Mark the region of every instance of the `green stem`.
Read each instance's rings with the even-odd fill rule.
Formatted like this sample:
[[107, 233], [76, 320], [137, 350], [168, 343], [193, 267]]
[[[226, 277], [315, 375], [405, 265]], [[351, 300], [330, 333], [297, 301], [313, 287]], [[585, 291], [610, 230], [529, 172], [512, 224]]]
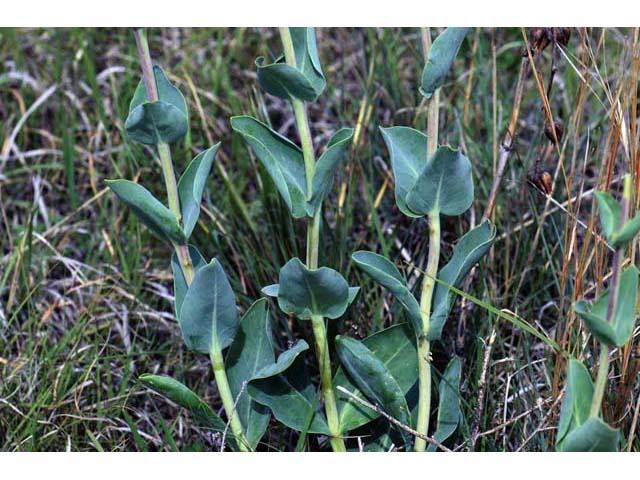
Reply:
[[[330, 433], [330, 443], [334, 451], [346, 451], [346, 447], [342, 438], [338, 413], [332, 381], [331, 365], [327, 335], [324, 319], [320, 316], [313, 316], [312, 321], [316, 350], [321, 378], [321, 385], [324, 402], [324, 406]], [[312, 183], [315, 170], [315, 158], [307, 114], [304, 102], [291, 96], [291, 101], [300, 138], [303, 154], [305, 169], [308, 201], [312, 198]], [[321, 208], [318, 208], [313, 217], [308, 221], [306, 258], [307, 268], [312, 269], [318, 268], [318, 260]], [[279, 30], [285, 54], [285, 59], [288, 65], [296, 67], [295, 53], [289, 27], [281, 27]]]
[[[428, 339], [430, 324], [431, 306], [438, 268], [440, 252], [440, 218], [438, 209], [434, 209], [429, 215], [429, 246], [427, 264], [427, 269], [424, 276], [423, 285], [420, 302], [420, 308], [422, 320], [422, 332], [418, 339], [419, 398], [416, 430], [426, 436], [428, 432], [431, 402], [431, 380], [430, 343]], [[439, 90], [436, 90], [429, 102], [427, 116], [427, 162], [435, 154], [438, 144], [439, 120]], [[425, 64], [428, 60], [428, 56], [431, 46], [431, 39], [429, 27], [422, 27], [420, 30]], [[414, 451], [423, 452], [426, 448], [426, 441], [420, 438], [415, 438]]]
[[[599, 415], [608, 377], [608, 373], [610, 364], [610, 347], [601, 342], [600, 346], [599, 363], [589, 416], [594, 417]], [[619, 278], [623, 248], [617, 247], [614, 254], [606, 317], [607, 323], [612, 323], [614, 318], [619, 291]], [[631, 188], [631, 177], [627, 174], [624, 179], [624, 187], [620, 213], [619, 228], [621, 229], [627, 221], [632, 193]]]
[[[429, 215], [430, 226], [427, 268], [424, 277], [420, 303], [420, 308], [422, 319], [422, 331], [418, 341], [419, 394], [418, 414], [416, 430], [423, 435], [428, 435], [431, 400], [431, 379], [430, 346], [428, 335], [430, 324], [431, 307], [440, 254], [440, 223], [439, 212], [435, 211]], [[426, 447], [426, 440], [417, 437], [414, 446], [414, 450], [420, 452], [424, 451]]]
[[[182, 220], [179, 199], [178, 189], [169, 145], [161, 141], [157, 146], [170, 209], [181, 224]], [[134, 34], [147, 93], [148, 100], [153, 102], [159, 100], [159, 97], [153, 71], [153, 65], [147, 39], [145, 28], [139, 28], [134, 30]], [[178, 258], [180, 265], [188, 285], [190, 285], [194, 276], [193, 264], [188, 251], [188, 246], [181, 244], [174, 244], [174, 249]]]
[[221, 350], [214, 345], [210, 353], [210, 358], [216, 382], [221, 399], [230, 424], [231, 429], [240, 450], [246, 452], [251, 450], [245, 436], [243, 428], [236, 410], [233, 396], [229, 385], [225, 367]]

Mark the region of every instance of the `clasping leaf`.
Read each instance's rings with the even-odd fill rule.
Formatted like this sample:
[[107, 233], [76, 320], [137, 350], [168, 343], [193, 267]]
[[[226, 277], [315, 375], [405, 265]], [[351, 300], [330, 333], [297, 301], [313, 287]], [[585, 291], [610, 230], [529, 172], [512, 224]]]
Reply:
[[468, 158], [447, 146], [441, 146], [431, 158], [427, 160], [427, 136], [417, 130], [407, 127], [381, 128], [382, 135], [390, 154], [394, 176], [396, 204], [405, 215], [415, 218], [438, 212], [448, 216], [458, 215], [465, 212], [472, 204], [474, 192], [471, 170], [471, 164]]
[[631, 339], [636, 317], [635, 313], [638, 289], [638, 270], [633, 266], [629, 266], [619, 275], [619, 290], [614, 312], [613, 320], [610, 324], [606, 318], [610, 291], [606, 291], [597, 299], [591, 307], [583, 300], [576, 302], [574, 306], [575, 312], [582, 317], [591, 333], [600, 341], [609, 346], [623, 347]]
[[238, 328], [236, 303], [234, 294], [223, 268], [217, 259], [213, 259], [209, 264], [201, 268], [196, 272], [192, 283], [184, 296], [179, 316], [179, 322], [185, 342], [190, 349], [201, 353], [209, 354], [215, 346], [222, 351], [231, 344], [236, 334]]
[[432, 95], [443, 83], [447, 75], [451, 65], [469, 28], [449, 27], [444, 30], [434, 41], [429, 52], [428, 59], [423, 71], [421, 85], [419, 90], [422, 95], [429, 99]]
[[391, 292], [406, 311], [417, 336], [422, 332], [422, 319], [420, 309], [418, 302], [407, 286], [406, 282], [394, 264], [384, 256], [372, 252], [364, 251], [359, 251], [352, 254], [352, 259], [358, 267], [364, 271], [376, 281]]
[[[336, 350], [342, 365], [358, 387], [372, 403], [381, 407], [387, 413], [405, 425], [410, 426], [411, 420], [411, 414], [402, 389], [387, 367], [364, 343], [349, 337], [339, 336], [336, 339]], [[405, 445], [409, 446], [411, 442], [411, 436], [401, 429]]]
[[267, 92], [278, 97], [288, 99], [292, 97], [305, 101], [315, 101], [325, 88], [326, 81], [320, 65], [314, 29], [298, 27], [289, 29], [291, 34], [296, 63], [296, 68], [284, 63], [284, 57], [280, 57], [275, 63], [265, 65], [264, 57], [259, 57], [256, 61], [258, 80], [261, 87]]
[[593, 394], [593, 384], [588, 371], [577, 359], [571, 359], [568, 368], [566, 393], [562, 404], [556, 446], [557, 451], [616, 451], [619, 437], [618, 431], [612, 428], [597, 417], [588, 417]]
[[300, 340], [291, 348], [280, 355], [276, 362], [261, 369], [250, 381], [248, 385], [248, 391], [251, 398], [257, 402], [270, 408], [275, 418], [285, 425], [294, 430], [329, 435], [329, 430], [326, 420], [320, 409], [320, 406], [315, 391], [305, 367], [304, 358], [299, 355], [310, 347], [304, 340]]
[[125, 127], [130, 138], [140, 143], [150, 145], [161, 143], [172, 143], [183, 137], [188, 129], [188, 113], [185, 99], [177, 88], [170, 83], [161, 67], [156, 65], [153, 70], [158, 93], [158, 101], [149, 102], [145, 83], [142, 79], [136, 89], [130, 105], [128, 116], [125, 123]]
[[438, 281], [435, 286], [432, 303], [433, 307], [431, 316], [428, 336], [429, 340], [436, 340], [440, 338], [445, 323], [451, 310], [454, 293], [450, 290], [448, 286], [459, 288], [464, 279], [473, 267], [489, 250], [495, 238], [495, 229], [488, 220], [465, 234], [454, 248], [452, 258], [438, 273]]
[[200, 205], [207, 178], [220, 145], [220, 142], [212, 147], [200, 153], [193, 159], [185, 170], [180, 179], [178, 184], [178, 188], [184, 235], [189, 238], [197, 222], [200, 212]]
[[162, 239], [172, 242], [176, 242], [182, 244], [186, 242], [186, 238], [176, 216], [158, 200], [144, 187], [131, 181], [122, 179], [116, 180], [106, 180], [107, 185], [118, 197], [122, 201], [129, 206], [141, 222]]
[[[461, 418], [459, 388], [461, 373], [461, 361], [459, 357], [454, 356], [447, 366], [439, 385], [439, 400], [436, 431], [433, 436], [435, 440], [441, 443], [448, 439], [456, 430], [460, 422]], [[429, 444], [428, 451], [435, 451], [437, 446]]]

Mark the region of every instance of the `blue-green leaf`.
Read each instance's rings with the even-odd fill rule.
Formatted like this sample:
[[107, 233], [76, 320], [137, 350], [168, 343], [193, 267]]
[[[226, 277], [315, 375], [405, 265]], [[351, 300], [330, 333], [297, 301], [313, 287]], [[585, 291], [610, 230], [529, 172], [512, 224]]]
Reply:
[[[174, 306], [176, 319], [178, 320], [184, 297], [188, 289], [187, 283], [176, 253], [174, 252], [172, 256], [171, 263], [174, 280]], [[204, 258], [195, 246], [189, 244], [189, 254], [193, 265], [194, 273], [196, 272], [207, 264]]]
[[219, 416], [215, 414], [208, 404], [195, 393], [179, 381], [167, 376], [148, 374], [143, 374], [138, 379], [141, 383], [162, 395], [168, 399], [191, 412], [199, 423], [205, 427], [221, 433], [225, 429], [225, 423]]
[[307, 198], [306, 175], [303, 156], [301, 149], [289, 140], [272, 130], [266, 125], [251, 117], [245, 116], [231, 117], [231, 123], [233, 130], [241, 134], [267, 171], [294, 218], [301, 218], [307, 216]]
[[[381, 407], [390, 415], [405, 425], [411, 425], [411, 414], [402, 389], [383, 361], [377, 357], [373, 353], [364, 343], [349, 337], [336, 336], [336, 351], [342, 365], [356, 385], [372, 403]], [[411, 444], [412, 437], [402, 429], [401, 433], [407, 446]]]
[[620, 222], [621, 214], [621, 206], [613, 196], [607, 192], [596, 191], [595, 196], [597, 201], [601, 226], [609, 243], [612, 243]]
[[420, 335], [422, 331], [422, 319], [418, 302], [407, 286], [406, 282], [394, 264], [389, 260], [383, 256], [372, 252], [364, 251], [359, 251], [352, 254], [352, 259], [358, 267], [364, 271], [381, 285], [389, 290], [407, 312], [416, 335]]
[[429, 340], [436, 340], [440, 338], [445, 323], [451, 310], [454, 294], [448, 286], [459, 288], [466, 276], [472, 268], [489, 250], [495, 238], [495, 229], [488, 220], [465, 234], [454, 248], [451, 260], [439, 271], [437, 278], [444, 283], [437, 282], [434, 290], [432, 304], [433, 305], [428, 336]]
[[190, 163], [179, 180], [178, 189], [182, 218], [183, 228], [185, 236], [189, 238], [197, 222], [200, 211], [200, 204], [207, 179], [220, 144], [220, 142], [212, 147], [198, 154]]
[[163, 142], [172, 143], [183, 137], [188, 129], [188, 113], [185, 99], [177, 88], [170, 83], [161, 67], [156, 65], [153, 70], [158, 92], [158, 101], [149, 102], [145, 83], [142, 79], [137, 87], [130, 105], [129, 114], [125, 123], [125, 127], [130, 138], [140, 143], [151, 145]]
[[316, 163], [313, 177], [312, 190], [312, 197], [309, 203], [308, 210], [309, 216], [313, 216], [320, 206], [331, 190], [335, 173], [344, 154], [350, 143], [353, 133], [353, 129], [349, 128], [343, 128], [334, 134], [330, 140], [325, 151], [320, 157]]
[[302, 27], [290, 28], [296, 63], [295, 68], [284, 63], [284, 58], [280, 57], [275, 63], [265, 65], [264, 57], [257, 58], [256, 63], [258, 70], [258, 80], [262, 88], [270, 94], [287, 99], [291, 97], [306, 101], [315, 101], [324, 89], [326, 82], [319, 60], [314, 29]]
[[393, 127], [385, 128], [379, 127], [390, 155], [395, 185], [395, 199], [399, 209], [407, 216], [414, 218], [422, 216], [413, 212], [407, 205], [407, 197], [427, 163], [427, 136], [420, 131], [407, 127]]
[[184, 340], [189, 349], [202, 353], [209, 354], [214, 346], [222, 350], [229, 346], [232, 342], [238, 329], [237, 312], [235, 297], [223, 268], [217, 259], [213, 259], [209, 264], [199, 269], [195, 274], [194, 279], [185, 296], [179, 316], [179, 320]]
[[141, 222], [162, 239], [172, 242], [182, 243], [186, 242], [186, 238], [181, 228], [175, 215], [159, 201], [144, 187], [128, 180], [118, 179], [120, 180], [105, 180], [108, 186], [119, 198], [122, 201], [129, 206]]
[[280, 307], [285, 313], [293, 315], [302, 320], [308, 320], [315, 315], [335, 319], [343, 315], [349, 304], [349, 287], [346, 281], [339, 272], [324, 266], [314, 270], [309, 269], [297, 258], [292, 258], [280, 271], [279, 281], [278, 302]]
[[456, 56], [460, 46], [469, 28], [465, 27], [448, 27], [434, 41], [429, 52], [428, 59], [423, 71], [421, 85], [419, 90], [422, 95], [429, 99], [436, 90], [443, 84], [445, 79]]
[[[461, 417], [460, 404], [459, 388], [461, 372], [461, 362], [459, 357], [454, 356], [447, 366], [439, 385], [439, 400], [436, 430], [433, 436], [434, 439], [441, 443], [448, 439], [456, 430], [460, 422]], [[428, 450], [435, 451], [435, 445], [429, 445]]]
[[609, 290], [605, 291], [590, 308], [586, 301], [582, 300], [575, 303], [574, 309], [584, 320], [590, 332], [599, 340], [609, 346], [623, 347], [631, 338], [636, 318], [636, 307], [638, 288], [638, 270], [633, 266], [628, 266], [619, 276], [619, 290], [612, 323], [608, 323], [606, 316], [609, 297]]
[[619, 440], [619, 431], [612, 428], [597, 417], [589, 417], [589, 413], [594, 390], [592, 379], [587, 369], [577, 359], [570, 359], [568, 368], [566, 392], [561, 409], [560, 420], [556, 442], [556, 450], [571, 452], [600, 451], [616, 451]]
[[468, 158], [459, 151], [446, 146], [440, 146], [420, 174], [416, 182], [407, 194], [406, 201], [410, 210], [418, 215], [424, 215], [436, 212], [449, 216], [461, 215], [473, 204], [474, 190], [471, 172], [471, 164]]
[[[417, 382], [418, 372], [416, 341], [411, 328], [408, 324], [399, 324], [391, 327], [365, 338], [362, 342], [383, 364], [397, 382], [405, 396]], [[345, 434], [378, 418], [378, 414], [353, 400], [345, 394], [336, 390], [336, 396], [341, 432]], [[334, 385], [342, 387], [358, 397], [365, 398], [364, 394], [354, 385], [343, 369], [339, 368], [334, 377]]]
[[299, 354], [309, 349], [308, 345], [304, 340], [300, 340], [291, 348], [280, 355], [276, 362], [260, 370], [248, 384], [248, 392], [255, 401], [270, 408], [275, 418], [285, 425], [294, 430], [329, 435], [329, 430], [326, 420], [320, 409], [315, 390], [306, 371], [303, 357]]
[[259, 299], [247, 311], [240, 322], [239, 331], [230, 347], [225, 360], [225, 366], [232, 395], [236, 402], [236, 410], [243, 426], [248, 442], [254, 450], [268, 427], [270, 416], [270, 411], [250, 398], [246, 390], [246, 384], [262, 369], [274, 363], [275, 359], [272, 342], [271, 321], [267, 299]]
[[617, 247], [622, 247], [634, 239], [640, 230], [640, 213], [633, 218], [633, 219], [626, 221], [622, 228], [620, 228], [616, 235], [612, 246]]

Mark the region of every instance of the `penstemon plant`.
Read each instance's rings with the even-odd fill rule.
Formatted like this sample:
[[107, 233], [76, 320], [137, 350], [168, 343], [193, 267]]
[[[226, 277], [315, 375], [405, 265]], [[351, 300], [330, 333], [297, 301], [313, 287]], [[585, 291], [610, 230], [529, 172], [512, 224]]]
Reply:
[[608, 192], [596, 192], [601, 227], [607, 241], [614, 249], [612, 270], [608, 289], [590, 306], [584, 299], [574, 303], [574, 310], [583, 320], [590, 333], [598, 340], [600, 352], [596, 379], [594, 383], [588, 370], [577, 358], [569, 359], [565, 395], [562, 406], [555, 448], [559, 451], [617, 451], [620, 439], [619, 431], [603, 421], [600, 414], [610, 367], [610, 355], [613, 348], [621, 348], [631, 340], [636, 318], [636, 308], [638, 289], [638, 271], [633, 264], [623, 269], [622, 264], [626, 245], [634, 239], [640, 229], [640, 214], [629, 220], [629, 211], [632, 198], [632, 179], [627, 174], [624, 179], [623, 196], [620, 204]]
[[[459, 216], [470, 208], [474, 195], [470, 160], [459, 151], [447, 146], [438, 146], [439, 90], [467, 32], [467, 28], [446, 28], [432, 44], [428, 29], [421, 30], [426, 60], [419, 91], [428, 100], [427, 135], [415, 129], [401, 126], [381, 128], [382, 136], [390, 153], [395, 184], [395, 201], [402, 213], [412, 218], [428, 217], [429, 223], [428, 257], [419, 302], [413, 295], [393, 262], [381, 255], [366, 251], [355, 252], [352, 257], [355, 264], [392, 293], [406, 312], [415, 337], [419, 388], [417, 416], [413, 424], [417, 433], [413, 447], [416, 452], [426, 450], [431, 404], [431, 385], [430, 342], [439, 340], [453, 301], [453, 293], [449, 287], [459, 287], [467, 274], [489, 249], [495, 237], [495, 230], [487, 220], [466, 233], [459, 241], [449, 262], [438, 271], [440, 256], [440, 215]], [[459, 359], [455, 356], [449, 363], [440, 384], [440, 399], [437, 426], [433, 439], [440, 443], [445, 440], [456, 430], [460, 418], [458, 392], [461, 368]], [[373, 372], [366, 355], [351, 356], [351, 361], [346, 368], [354, 377], [365, 372]], [[371, 373], [362, 383], [383, 383], [383, 378]], [[383, 404], [390, 412], [394, 412], [392, 403]], [[404, 419], [409, 423], [410, 415], [404, 415]], [[405, 402], [403, 409], [409, 409]]]
[[155, 146], [161, 164], [169, 205], [169, 209], [142, 185], [123, 179], [107, 181], [108, 186], [136, 215], [149, 229], [173, 248], [171, 263], [174, 279], [175, 312], [185, 343], [189, 349], [209, 356], [217, 386], [228, 419], [225, 423], [200, 397], [179, 381], [166, 376], [146, 374], [139, 377], [142, 383], [192, 412], [196, 420], [205, 427], [218, 432], [224, 432], [222, 447], [227, 443], [235, 450], [250, 451], [255, 449], [267, 428], [270, 418], [268, 410], [251, 400], [246, 392], [246, 384], [260, 369], [274, 362], [274, 353], [271, 338], [270, 313], [266, 299], [257, 300], [239, 321], [235, 297], [222, 265], [216, 258], [207, 263], [197, 248], [188, 243], [200, 214], [200, 204], [207, 179], [220, 144], [216, 144], [194, 157], [176, 182], [170, 145], [184, 137], [188, 129], [188, 113], [185, 99], [177, 88], [171, 84], [161, 67], [152, 63], [145, 29], [136, 29], [135, 35], [143, 76], [134, 94], [125, 125], [129, 138], [144, 145]]

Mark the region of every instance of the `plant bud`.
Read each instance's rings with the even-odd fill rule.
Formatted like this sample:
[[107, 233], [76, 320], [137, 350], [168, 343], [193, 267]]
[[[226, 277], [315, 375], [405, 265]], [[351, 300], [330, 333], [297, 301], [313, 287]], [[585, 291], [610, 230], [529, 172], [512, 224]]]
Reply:
[[535, 53], [539, 54], [550, 44], [551, 40], [550, 29], [545, 27], [533, 27], [530, 32], [530, 47]]

